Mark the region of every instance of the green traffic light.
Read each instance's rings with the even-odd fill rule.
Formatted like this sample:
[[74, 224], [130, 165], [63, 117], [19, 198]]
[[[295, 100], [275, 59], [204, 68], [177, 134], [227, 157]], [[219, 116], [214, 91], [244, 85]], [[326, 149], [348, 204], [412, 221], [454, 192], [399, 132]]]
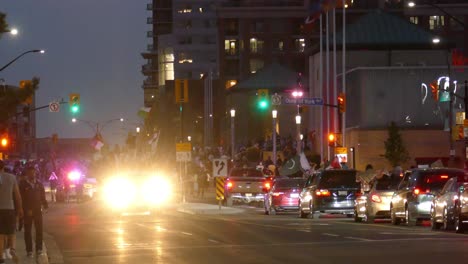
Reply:
[[72, 113], [78, 113], [79, 111], [79, 106], [75, 105], [70, 108], [70, 109]]
[[268, 107], [268, 103], [267, 100], [260, 100], [258, 104], [258, 107], [261, 109], [266, 109]]

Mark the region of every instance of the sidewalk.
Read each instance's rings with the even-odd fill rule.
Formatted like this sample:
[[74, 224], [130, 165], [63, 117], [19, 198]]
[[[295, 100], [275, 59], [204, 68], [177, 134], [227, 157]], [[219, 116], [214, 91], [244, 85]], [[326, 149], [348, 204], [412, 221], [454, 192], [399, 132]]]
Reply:
[[[19, 259], [19, 263], [26, 264], [49, 264], [49, 258], [47, 254], [47, 249], [44, 242], [43, 246], [43, 252], [40, 256], [27, 257], [27, 253], [25, 247], [24, 236], [24, 232], [19, 230], [16, 234], [16, 252]], [[6, 262], [4, 263], [14, 263], [11, 258], [8, 251], [6, 257]]]
[[200, 203], [183, 203], [178, 206], [177, 211], [180, 212], [189, 214], [194, 215], [218, 215], [235, 214], [239, 214], [244, 212], [245, 210], [243, 209], [230, 207], [226, 207], [212, 204]]

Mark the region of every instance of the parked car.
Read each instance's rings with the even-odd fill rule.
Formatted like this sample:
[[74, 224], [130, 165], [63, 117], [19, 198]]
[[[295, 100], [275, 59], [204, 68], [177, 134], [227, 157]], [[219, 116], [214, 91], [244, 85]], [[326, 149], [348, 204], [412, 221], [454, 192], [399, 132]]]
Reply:
[[271, 189], [267, 191], [265, 198], [264, 204], [265, 210], [265, 214], [269, 215], [273, 215], [278, 212], [293, 211], [297, 211], [299, 208], [299, 194], [301, 189], [304, 185], [306, 179], [302, 178], [295, 178], [281, 177], [273, 180]]
[[[431, 226], [433, 230], [442, 228], [445, 230], [451, 230], [455, 228], [456, 221], [459, 216], [458, 212], [460, 208], [460, 200], [461, 194], [464, 190], [466, 185], [468, 185], [468, 174], [464, 173], [452, 178], [447, 181], [442, 190], [434, 199], [431, 208]], [[460, 224], [459, 219], [457, 224]]]
[[464, 185], [460, 187], [460, 191], [459, 202], [458, 206], [455, 210], [455, 228], [457, 233], [461, 233], [465, 232], [468, 228], [468, 184], [464, 184]]
[[393, 194], [397, 188], [401, 178], [395, 175], [383, 175], [381, 178], [373, 180], [371, 184], [370, 190], [365, 192], [360, 196], [357, 197], [355, 203], [355, 208], [354, 217], [356, 222], [366, 222], [370, 223], [374, 222], [374, 219], [390, 219], [390, 205]]
[[424, 168], [426, 169], [417, 168], [405, 173], [405, 174], [394, 194], [393, 194], [390, 207], [391, 213], [392, 224], [397, 225], [404, 221], [407, 225], [414, 225], [423, 220], [431, 220], [431, 210], [432, 202], [435, 197], [439, 193], [450, 178], [457, 177], [461, 177], [465, 174], [464, 170], [452, 168]]
[[360, 190], [359, 184], [356, 180], [356, 170], [332, 169], [330, 170], [323, 170], [309, 176], [299, 196], [299, 214], [301, 218], [307, 218], [310, 214], [314, 218], [318, 218], [320, 213], [345, 214], [349, 217], [353, 217], [354, 213], [354, 207], [355, 199]]

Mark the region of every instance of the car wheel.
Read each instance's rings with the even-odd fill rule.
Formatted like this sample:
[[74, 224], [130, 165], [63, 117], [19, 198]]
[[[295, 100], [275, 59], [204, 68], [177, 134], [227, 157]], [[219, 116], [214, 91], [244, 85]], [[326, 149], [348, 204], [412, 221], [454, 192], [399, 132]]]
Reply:
[[415, 226], [417, 221], [412, 219], [411, 218], [409, 211], [408, 206], [406, 206], [405, 211], [405, 221], [407, 226]]
[[441, 223], [437, 223], [437, 221], [435, 217], [435, 213], [434, 209], [431, 209], [432, 213], [431, 214], [431, 228], [432, 230], [436, 230], [440, 229], [441, 225], [442, 225]]
[[309, 213], [305, 213], [302, 209], [301, 203], [299, 200], [299, 214], [300, 218], [306, 218], [311, 214]]
[[394, 225], [399, 225], [401, 223], [401, 219], [396, 217], [396, 214], [393, 207], [392, 206], [390, 210], [391, 212], [391, 223]]
[[461, 214], [460, 209], [457, 205], [457, 210], [455, 210], [455, 229], [456, 233], [464, 233], [465, 229], [465, 223], [464, 225], [463, 220]]
[[367, 209], [366, 210], [365, 214], [366, 216], [366, 223], [374, 223], [375, 218], [369, 215], [369, 213]]
[[446, 230], [452, 230], [453, 228], [453, 223], [451, 223], [451, 222], [448, 218], [448, 212], [447, 208], [444, 208], [443, 215], [443, 229]]
[[358, 214], [356, 208], [354, 210], [354, 221], [357, 222], [362, 222], [362, 218], [357, 216], [359, 215]]

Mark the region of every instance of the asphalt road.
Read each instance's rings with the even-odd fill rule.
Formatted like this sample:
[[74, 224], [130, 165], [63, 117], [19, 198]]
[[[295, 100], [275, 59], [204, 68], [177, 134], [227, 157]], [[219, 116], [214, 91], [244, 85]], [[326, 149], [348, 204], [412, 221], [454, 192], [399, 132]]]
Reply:
[[209, 214], [195, 215], [178, 212], [174, 209], [161, 215], [116, 217], [108, 213], [100, 206], [98, 201], [81, 204], [58, 204], [45, 217], [45, 228], [47, 233], [53, 236], [61, 252], [65, 263], [97, 263], [101, 264], [110, 263], [380, 263], [465, 263], [467, 257], [468, 235], [442, 231], [432, 231], [426, 226], [409, 227], [403, 226], [393, 226], [388, 223], [376, 223], [372, 224], [354, 223], [351, 219], [339, 217], [329, 217], [318, 219], [299, 219], [296, 214], [268, 216], [263, 215], [261, 209], [242, 207], [245, 211], [239, 214], [221, 215]]

